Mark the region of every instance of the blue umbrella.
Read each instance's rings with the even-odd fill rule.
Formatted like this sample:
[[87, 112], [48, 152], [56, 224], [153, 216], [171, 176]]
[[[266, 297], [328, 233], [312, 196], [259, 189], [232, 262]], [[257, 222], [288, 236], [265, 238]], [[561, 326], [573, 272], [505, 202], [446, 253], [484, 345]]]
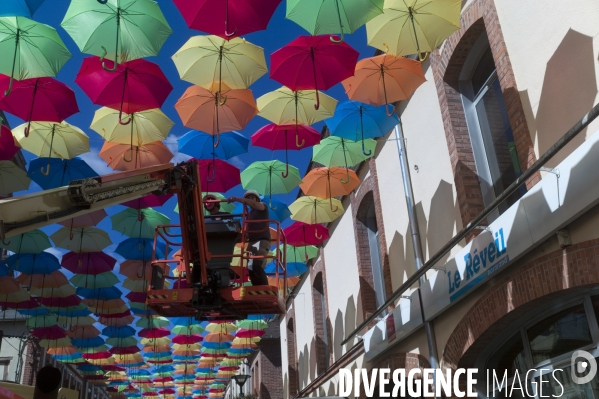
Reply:
[[[46, 190], [67, 185], [70, 181], [77, 180], [98, 176], [98, 173], [93, 170], [85, 161], [77, 157], [69, 160], [57, 158], [38, 158], [30, 162], [29, 170], [27, 174], [29, 178], [38, 184], [42, 189]], [[47, 176], [42, 173], [41, 169], [46, 167], [46, 165], [50, 165], [50, 172]]]
[[367, 153], [364, 146], [364, 139], [369, 138], [374, 138], [383, 136], [395, 127], [399, 122], [397, 115], [388, 116], [385, 106], [376, 107], [355, 101], [347, 101], [342, 103], [338, 104], [333, 117], [325, 121], [331, 135], [340, 137], [356, 141], [362, 141], [362, 152], [367, 156], [371, 155], [371, 150]]
[[176, 325], [184, 326], [197, 325], [201, 324], [201, 322], [192, 317], [179, 317], [175, 318], [170, 319], [173, 324]]
[[[269, 218], [272, 220], [276, 220], [280, 222], [284, 221], [291, 216], [291, 212], [288, 207], [284, 202], [274, 199], [270, 199], [265, 202], [269, 209]], [[243, 204], [237, 203], [237, 204], [232, 214], [243, 214]], [[260, 198], [264, 201], [264, 196]]]
[[4, 264], [0, 262], [0, 277], [4, 277], [8, 276], [8, 272], [9, 268]]
[[93, 289], [89, 288], [76, 288], [76, 294], [84, 298], [90, 299], [103, 300], [110, 300], [119, 298], [122, 296], [122, 292], [118, 288], [114, 287], [110, 287], [106, 288], [97, 288]]
[[167, 372], [175, 371], [175, 369], [173, 366], [165, 365], [157, 365], [159, 366], [155, 366], [152, 370], [154, 373]]
[[132, 376], [150, 376], [152, 373], [146, 370], [141, 369], [139, 370], [133, 370], [129, 373], [131, 377]]
[[217, 158], [225, 160], [248, 152], [249, 140], [241, 134], [236, 132], [220, 133], [220, 143], [216, 142], [217, 138], [206, 133], [195, 131], [191, 131], [182, 136], [178, 141], [178, 148], [180, 152], [191, 156], [197, 159], [204, 159]]
[[133, 336], [135, 335], [135, 329], [130, 326], [127, 325], [123, 326], [111, 326], [107, 327], [102, 330], [102, 335], [109, 337], [118, 338], [123, 338]]
[[10, 270], [18, 271], [27, 274], [49, 274], [62, 268], [57, 257], [47, 252], [42, 252], [37, 254], [30, 253], [22, 254], [15, 254], [9, 257], [5, 260]]
[[219, 342], [221, 343], [215, 342], [202, 342], [202, 347], [210, 349], [227, 349], [231, 347], [233, 343], [227, 342]]
[[33, 316], [48, 315], [52, 313], [49, 309], [43, 306], [38, 307], [30, 309], [24, 309], [18, 310], [18, 314], [19, 313], [23, 315]]
[[[293, 262], [291, 263], [287, 263], [286, 268], [287, 274], [286, 272], [287, 277], [298, 277], [310, 269], [304, 263], [298, 262]], [[265, 269], [265, 273], [274, 275], [276, 268], [275, 264], [271, 262], [267, 265]], [[279, 273], [282, 273], [284, 271], [279, 267]]]
[[165, 351], [167, 352], [153, 352], [145, 353], [145, 351], [143, 357], [150, 359], [154, 359], [164, 357], [167, 355], [169, 355], [172, 353], [169, 351]]
[[99, 337], [95, 337], [93, 338], [75, 338], [71, 339], [71, 342], [73, 346], [80, 348], [93, 348], [105, 344], [105, 340], [103, 338]]
[[21, 16], [29, 18], [33, 15], [44, 1], [45, 0], [2, 0], [2, 5], [0, 8], [0, 17], [11, 16]]
[[73, 317], [83, 317], [92, 314], [92, 312], [87, 309], [71, 310], [60, 310], [64, 308], [60, 308], [53, 313], [55, 313], [60, 316]]
[[[115, 252], [128, 260], [135, 260], [148, 261], [152, 259], [152, 251], [154, 239], [146, 238], [128, 238], [120, 243], [116, 248]], [[156, 256], [163, 259], [165, 257], [166, 247], [164, 243], [159, 242], [157, 245]]]
[[148, 315], [146, 314], [154, 315], [156, 314], [155, 311], [154, 311], [150, 309], [141, 309], [133, 307], [131, 307], [130, 310], [134, 315]]

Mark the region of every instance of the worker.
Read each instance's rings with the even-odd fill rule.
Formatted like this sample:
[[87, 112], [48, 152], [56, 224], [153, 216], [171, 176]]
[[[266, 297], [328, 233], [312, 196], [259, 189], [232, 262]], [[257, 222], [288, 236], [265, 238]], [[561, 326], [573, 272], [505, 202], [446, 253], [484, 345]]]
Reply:
[[[218, 199], [215, 195], [211, 194], [204, 195], [204, 207], [208, 212], [210, 216], [225, 215], [230, 215], [230, 213], [228, 212], [221, 211], [220, 206], [220, 202], [207, 202], [210, 201], [218, 201]], [[216, 217], [212, 217], [209, 219], [216, 220], [221, 220], [221, 218]]]
[[[246, 238], [248, 251], [254, 256], [266, 256], [270, 250], [271, 242], [269, 226], [267, 221], [269, 218], [269, 211], [267, 205], [261, 201], [259, 194], [254, 190], [249, 190], [244, 193], [243, 198], [233, 197], [228, 198], [228, 202], [240, 202], [250, 208], [247, 218], [248, 224], [248, 229]], [[260, 259], [250, 259], [248, 266], [250, 280], [253, 285], [268, 285], [268, 280], [264, 268], [267, 258]], [[262, 222], [251, 222], [260, 220]]]

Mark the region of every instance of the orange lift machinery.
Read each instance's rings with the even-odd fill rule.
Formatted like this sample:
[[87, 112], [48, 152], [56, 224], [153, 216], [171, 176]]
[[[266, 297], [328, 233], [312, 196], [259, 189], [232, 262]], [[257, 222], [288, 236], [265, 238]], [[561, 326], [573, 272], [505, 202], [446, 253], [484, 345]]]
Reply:
[[[155, 235], [152, 262], [152, 274], [147, 293], [147, 305], [161, 315], [169, 317], [194, 316], [201, 320], [230, 320], [243, 318], [253, 314], [281, 314], [285, 311], [286, 282], [285, 268], [286, 241], [279, 222], [275, 220], [266, 221], [274, 232], [270, 235], [276, 248], [274, 253], [263, 256], [253, 256], [247, 249], [246, 237], [253, 224], [265, 221], [249, 221], [245, 207], [242, 214], [232, 215], [205, 216], [198, 162], [193, 160], [175, 165], [168, 164], [73, 181], [67, 186], [0, 200], [0, 240], [5, 240], [28, 231], [142, 197], [151, 193], [159, 195], [174, 193], [178, 196], [180, 225], [157, 226]], [[255, 259], [273, 262], [276, 266], [275, 285], [253, 286], [248, 283], [248, 266]], [[160, 256], [162, 251], [156, 251], [160, 247], [166, 247], [166, 256]], [[172, 288], [167, 288], [166, 280], [172, 280]], [[171, 276], [171, 270], [178, 270], [177, 276]], [[176, 249], [180, 249], [172, 257], [167, 256]]]

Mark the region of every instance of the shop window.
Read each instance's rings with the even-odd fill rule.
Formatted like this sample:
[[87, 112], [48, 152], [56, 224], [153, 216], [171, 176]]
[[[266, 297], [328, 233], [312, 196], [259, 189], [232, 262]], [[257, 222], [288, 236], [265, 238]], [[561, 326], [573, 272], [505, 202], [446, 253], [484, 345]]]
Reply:
[[[470, 52], [464, 64], [459, 82], [459, 87], [465, 114], [477, 172], [485, 205], [489, 204], [522, 174], [517, 154], [516, 146], [493, 57], [486, 33], [484, 31]], [[489, 218], [491, 222], [508, 208], [527, 191], [522, 185], [520, 189], [500, 205]]]

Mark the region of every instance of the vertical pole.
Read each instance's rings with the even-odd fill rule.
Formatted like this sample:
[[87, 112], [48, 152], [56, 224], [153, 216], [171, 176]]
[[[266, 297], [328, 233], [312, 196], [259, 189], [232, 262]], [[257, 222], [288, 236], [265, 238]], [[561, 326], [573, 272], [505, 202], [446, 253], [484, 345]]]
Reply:
[[[401, 120], [394, 129], [399, 156], [401, 172], [408, 214], [411, 237], [414, 252], [416, 269], [419, 270], [423, 267], [424, 259], [420, 236], [418, 221], [416, 213], [412, 184], [407, 155], [405, 146]], [[433, 325], [431, 321], [426, 321], [422, 302], [421, 291], [418, 287], [418, 297], [421, 314], [424, 324], [429, 352], [430, 367], [434, 369], [438, 369], [438, 355], [434, 330]], [[420, 286], [425, 283], [424, 276], [419, 279]]]

